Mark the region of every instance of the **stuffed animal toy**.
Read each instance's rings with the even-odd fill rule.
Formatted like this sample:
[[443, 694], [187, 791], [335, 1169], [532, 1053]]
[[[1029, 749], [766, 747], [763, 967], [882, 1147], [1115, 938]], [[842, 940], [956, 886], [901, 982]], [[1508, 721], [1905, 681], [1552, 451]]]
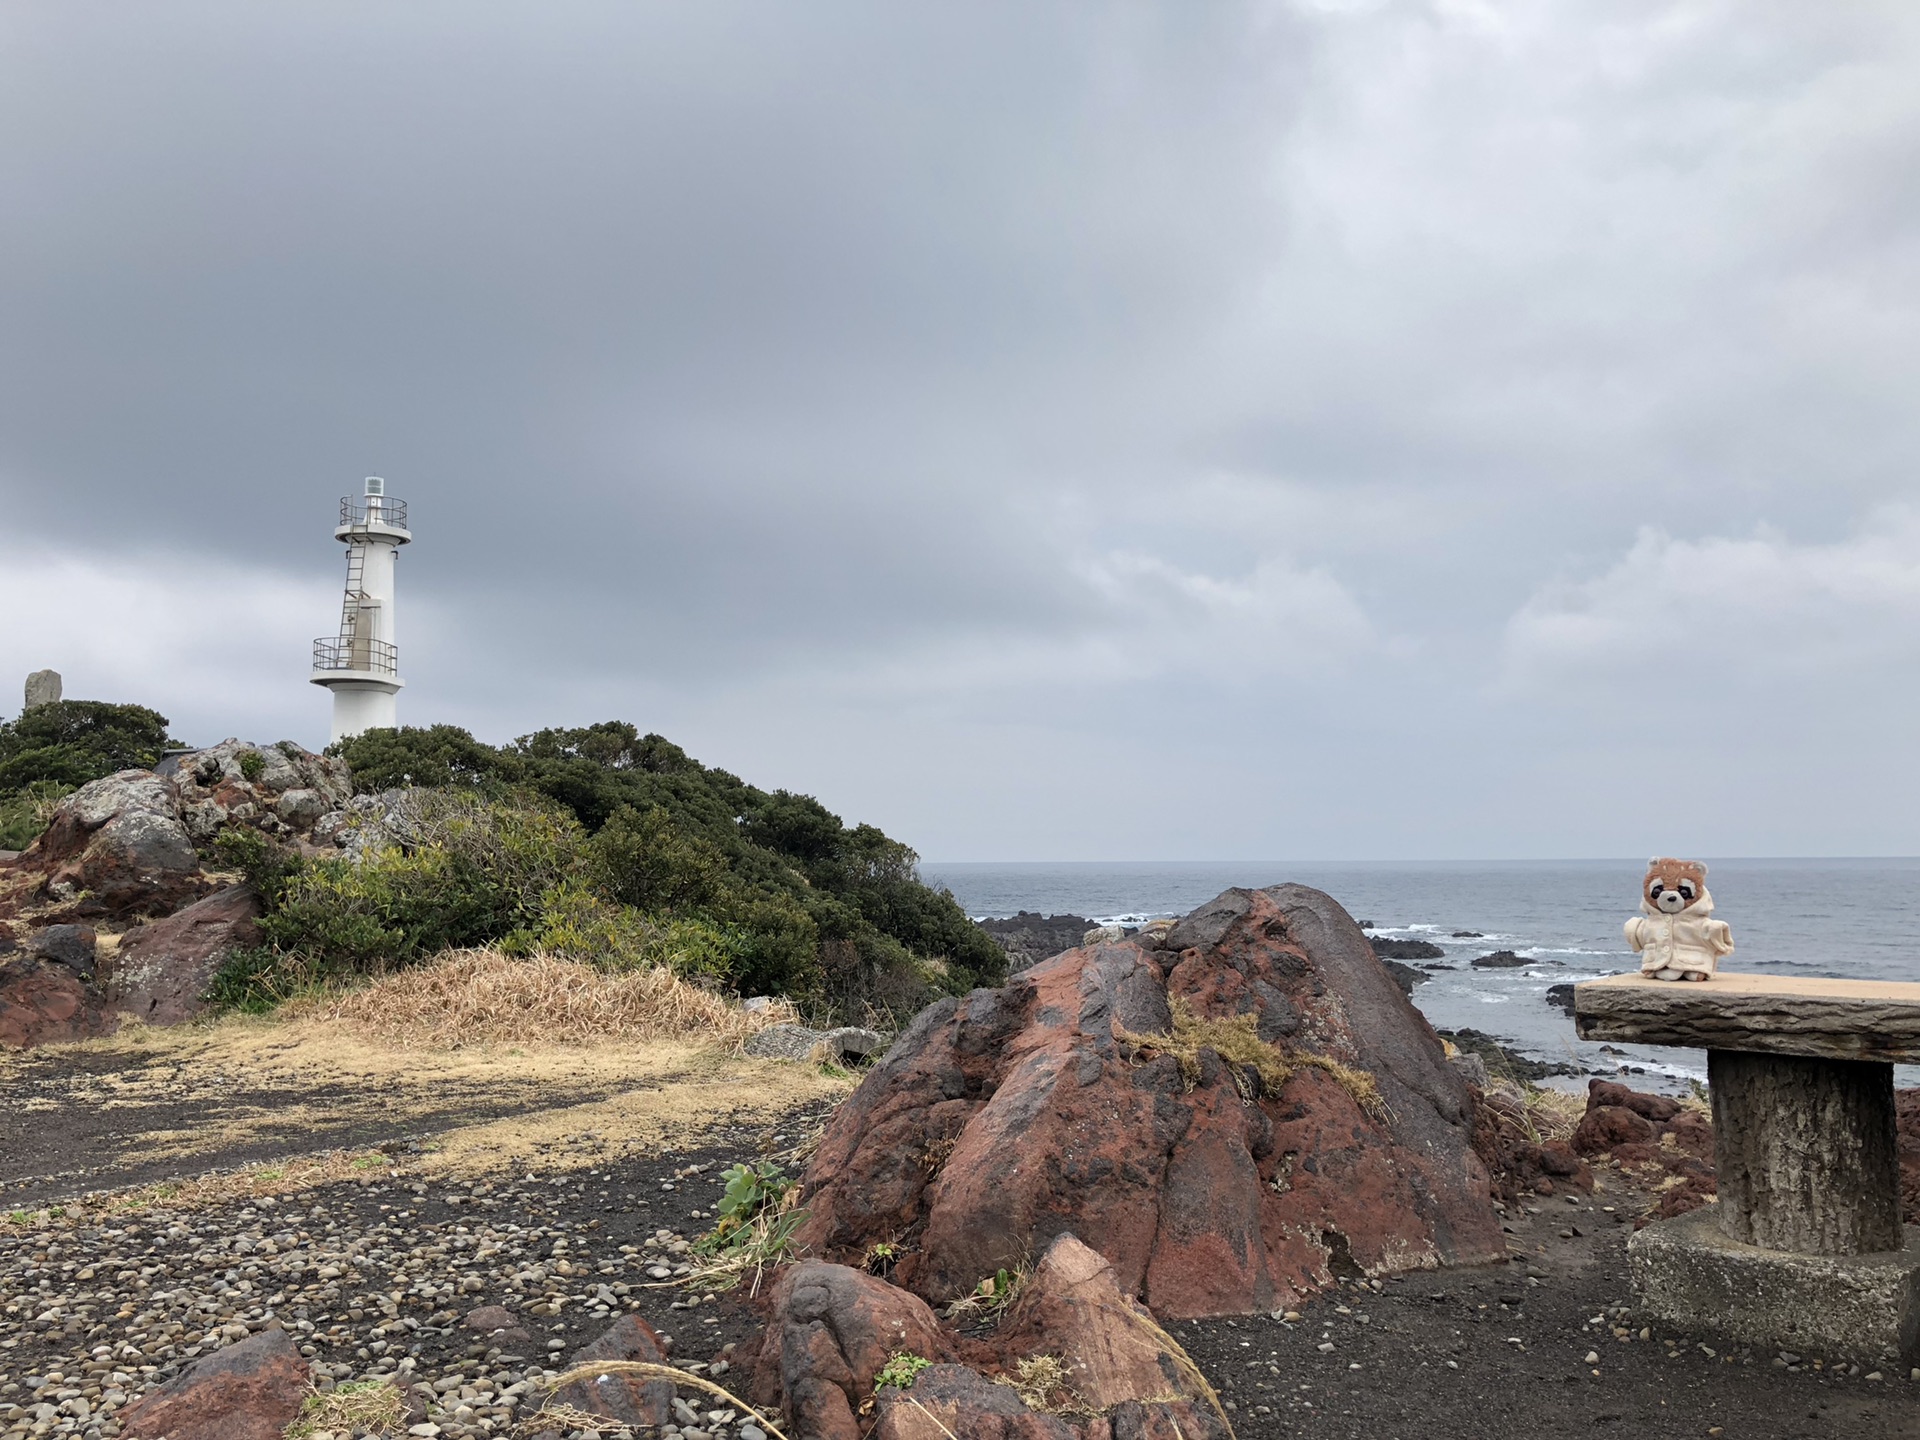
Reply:
[[1706, 981], [1714, 974], [1718, 958], [1734, 951], [1729, 925], [1712, 917], [1713, 902], [1705, 884], [1707, 867], [1701, 863], [1664, 857], [1651, 858], [1643, 884], [1642, 914], [1625, 921], [1625, 936], [1632, 950], [1641, 955], [1641, 974], [1661, 980]]

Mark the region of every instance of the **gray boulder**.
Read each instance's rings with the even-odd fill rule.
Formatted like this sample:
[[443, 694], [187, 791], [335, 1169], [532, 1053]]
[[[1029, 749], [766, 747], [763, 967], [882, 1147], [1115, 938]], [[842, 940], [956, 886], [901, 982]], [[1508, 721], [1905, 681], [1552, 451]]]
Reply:
[[147, 770], [128, 770], [90, 783], [62, 801], [46, 831], [16, 863], [25, 870], [43, 873], [42, 895], [76, 902], [75, 914], [127, 917], [167, 914], [207, 889], [191, 836], [184, 825], [178, 794], [169, 781]]
[[346, 806], [352, 797], [351, 773], [343, 760], [309, 751], [289, 740], [266, 746], [231, 738], [207, 749], [166, 757], [155, 772], [173, 783], [178, 793], [182, 818], [195, 844], [205, 847], [229, 824], [247, 824], [285, 839], [307, 839], [317, 820]]
[[777, 1025], [760, 1032], [747, 1041], [743, 1052], [749, 1056], [797, 1061], [821, 1061], [849, 1065], [875, 1059], [885, 1052], [889, 1040], [876, 1032], [858, 1027], [839, 1027], [828, 1031], [797, 1025]]
[[44, 928], [29, 935], [22, 946], [27, 952], [43, 960], [64, 966], [82, 980], [91, 980], [95, 974], [97, 947], [96, 933], [92, 927], [78, 924], [56, 924]]

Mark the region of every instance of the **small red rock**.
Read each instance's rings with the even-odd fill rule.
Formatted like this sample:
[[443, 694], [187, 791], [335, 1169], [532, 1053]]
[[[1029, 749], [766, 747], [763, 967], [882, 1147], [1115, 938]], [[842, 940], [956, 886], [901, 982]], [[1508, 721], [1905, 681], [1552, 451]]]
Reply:
[[1572, 1150], [1583, 1155], [1593, 1155], [1611, 1151], [1619, 1145], [1652, 1143], [1656, 1137], [1655, 1127], [1647, 1118], [1624, 1106], [1604, 1105], [1589, 1110], [1576, 1127], [1571, 1140]]
[[297, 1415], [309, 1390], [310, 1368], [284, 1331], [276, 1327], [198, 1359], [170, 1383], [146, 1394], [125, 1412], [122, 1434], [130, 1440], [280, 1440], [283, 1430]]
[[[631, 1426], [663, 1427], [672, 1420], [671, 1404], [674, 1392], [672, 1381], [629, 1374], [604, 1374], [595, 1378], [576, 1381], [557, 1389], [550, 1404], [566, 1405]], [[657, 1333], [639, 1316], [623, 1316], [603, 1335], [574, 1353], [568, 1369], [596, 1361], [628, 1361], [663, 1365], [668, 1363]], [[484, 1307], [508, 1314], [501, 1306]]]

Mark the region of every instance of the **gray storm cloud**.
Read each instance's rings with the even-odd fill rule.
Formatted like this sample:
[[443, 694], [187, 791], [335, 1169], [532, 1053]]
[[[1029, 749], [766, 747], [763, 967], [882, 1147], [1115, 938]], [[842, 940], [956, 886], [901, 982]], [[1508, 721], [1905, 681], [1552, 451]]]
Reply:
[[[306, 646], [336, 605], [332, 501], [375, 472], [413, 504], [419, 541], [402, 558], [403, 717], [464, 723], [489, 738], [622, 715], [754, 780], [809, 790], [942, 858], [1153, 857], [1915, 852], [1919, 793], [1904, 719], [1915, 693], [1914, 381], [1920, 377], [1920, 17], [1902, 5], [1296, 4], [1233, 6], [67, 5], [0, 15], [0, 523], [12, 584], [0, 663], [65, 670], [71, 693], [152, 702], [187, 736], [325, 737], [326, 697], [304, 683]], [[1679, 737], [1696, 759], [1684, 795], [1659, 791], [1643, 766], [1650, 736]]]

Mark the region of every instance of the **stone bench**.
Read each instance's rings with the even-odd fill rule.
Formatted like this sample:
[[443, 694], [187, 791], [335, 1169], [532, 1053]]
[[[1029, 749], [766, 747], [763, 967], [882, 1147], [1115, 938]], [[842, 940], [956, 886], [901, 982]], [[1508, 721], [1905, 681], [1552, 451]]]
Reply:
[[1705, 982], [1664, 982], [1629, 973], [1575, 986], [1575, 1025], [1581, 1039], [1706, 1049], [1715, 1133], [1718, 1203], [1704, 1210], [1648, 1226], [1629, 1242], [1629, 1269], [1644, 1308], [1672, 1323], [1707, 1325], [1756, 1343], [1920, 1364], [1920, 1229], [1901, 1225], [1893, 1064], [1920, 1062], [1920, 984], [1722, 973]]

